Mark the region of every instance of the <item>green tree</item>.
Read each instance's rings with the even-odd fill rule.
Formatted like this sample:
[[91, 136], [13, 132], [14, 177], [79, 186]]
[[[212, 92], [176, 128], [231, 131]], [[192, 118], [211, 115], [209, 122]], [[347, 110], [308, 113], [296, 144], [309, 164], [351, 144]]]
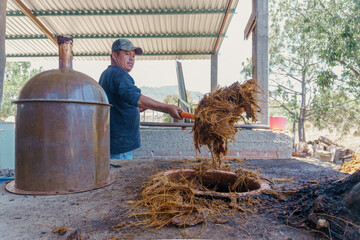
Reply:
[[[336, 112], [338, 116], [349, 116], [347, 123], [354, 122], [354, 116], [359, 114], [357, 108], [344, 108], [350, 106], [348, 103], [356, 104], [358, 100], [359, 81], [358, 72], [360, 51], [358, 42], [360, 38], [359, 29], [359, 1], [347, 0], [310, 0], [306, 1], [298, 0], [272, 0], [270, 4], [270, 14], [271, 19], [269, 41], [269, 76], [271, 91], [270, 96], [273, 101], [284, 109], [289, 117], [297, 122], [299, 141], [306, 141], [305, 134], [305, 121], [312, 121], [321, 126], [325, 124], [338, 124], [333, 117]], [[247, 64], [242, 72], [249, 74], [249, 64]], [[349, 124], [341, 124], [346, 129]], [[342, 7], [340, 11], [337, 7]]]
[[[360, 123], [359, 125], [360, 113], [359, 107], [360, 99], [360, 0], [344, 0], [330, 1], [318, 0], [316, 1], [311, 1], [310, 6], [314, 14], [310, 16], [312, 20], [310, 25], [312, 38], [315, 39], [316, 49], [320, 59], [323, 59], [327, 65], [317, 77], [319, 88], [319, 94], [312, 103], [313, 119], [318, 127], [331, 126], [342, 127], [343, 133], [348, 133], [351, 128], [357, 128], [358, 133], [360, 129]], [[304, 9], [297, 10], [303, 13]], [[305, 17], [310, 18], [306, 14]]]
[[2, 105], [0, 115], [1, 118], [5, 118], [9, 116], [15, 116], [16, 112], [16, 106], [11, 102], [17, 100], [19, 92], [26, 82], [29, 79], [36, 74], [42, 71], [42, 69], [31, 69], [31, 65], [30, 62], [7, 62], [6, 65], [5, 72], [4, 89]]
[[[169, 94], [165, 96], [163, 100], [164, 103], [169, 104], [178, 105], [179, 107], [178, 98], [179, 100], [179, 95], [177, 94]], [[197, 105], [195, 102], [194, 96], [189, 92], [187, 90], [188, 104], [192, 107], [190, 108], [195, 109]], [[163, 122], [172, 122], [172, 117], [168, 114], [164, 114], [163, 117]]]
[[335, 130], [336, 129], [340, 129], [344, 134], [348, 134], [351, 130], [355, 130], [355, 134], [360, 132], [360, 103], [359, 99], [350, 97], [349, 96], [348, 92], [341, 90], [335, 91], [322, 91], [322, 93], [315, 96], [309, 111], [313, 113], [313, 117], [312, 121], [315, 125], [321, 129], [324, 128], [329, 128], [330, 132], [333, 128], [328, 126], [336, 126]]
[[270, 87], [275, 90], [270, 92], [270, 96], [277, 104], [287, 111], [287, 114], [292, 120], [297, 122], [299, 141], [305, 141], [305, 122], [308, 117], [308, 111], [313, 98], [317, 93], [317, 80], [316, 76], [321, 73], [321, 68], [325, 65], [314, 51], [314, 40], [309, 38], [309, 30], [307, 23], [302, 14], [297, 14], [296, 9], [303, 7], [306, 3], [302, 1], [294, 1], [286, 0], [281, 2], [273, 1], [271, 3], [270, 12], [271, 20], [269, 42], [270, 61], [269, 62], [270, 69], [269, 73]]
[[[169, 94], [165, 96], [163, 100], [164, 103], [169, 104], [178, 105], [178, 101], [179, 95], [177, 94]], [[164, 114], [162, 118], [163, 122], [172, 122], [172, 117], [168, 114]]]
[[[360, 0], [312, 0], [307, 7], [311, 9], [311, 15], [306, 8], [298, 8], [297, 12], [303, 15], [308, 24], [307, 25], [311, 32], [311, 38], [316, 40], [316, 51], [318, 52], [320, 59], [324, 59], [330, 68], [324, 69], [323, 77], [330, 83], [338, 78], [346, 84], [350, 86], [354, 85], [358, 87], [360, 84]], [[340, 75], [330, 67], [337, 66], [341, 67], [341, 71]], [[347, 90], [355, 90], [351, 88]]]

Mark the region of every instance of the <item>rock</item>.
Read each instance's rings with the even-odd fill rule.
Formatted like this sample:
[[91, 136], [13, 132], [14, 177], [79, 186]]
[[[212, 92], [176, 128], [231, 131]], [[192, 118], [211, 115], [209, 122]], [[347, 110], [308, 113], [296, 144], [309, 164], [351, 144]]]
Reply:
[[359, 205], [360, 199], [360, 183], [355, 184], [350, 191], [344, 195], [343, 199], [347, 207], [358, 214], [360, 214], [360, 203]]
[[308, 155], [309, 153], [310, 157], [313, 157], [315, 152], [315, 148], [312, 144], [308, 144], [307, 146], [308, 150]]
[[331, 152], [326, 151], [322, 150], [318, 150], [317, 152], [316, 150], [315, 157], [316, 158], [320, 160], [330, 162], [332, 158], [332, 156]]
[[318, 219], [316, 228], [319, 229], [324, 228], [328, 228], [329, 224], [327, 220], [325, 219]]

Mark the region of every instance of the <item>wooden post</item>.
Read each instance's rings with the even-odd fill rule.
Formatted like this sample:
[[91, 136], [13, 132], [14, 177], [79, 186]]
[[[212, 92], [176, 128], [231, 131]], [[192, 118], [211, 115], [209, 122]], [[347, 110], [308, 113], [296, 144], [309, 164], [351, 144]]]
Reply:
[[257, 22], [252, 35], [252, 54], [253, 74], [253, 78], [256, 80], [263, 92], [263, 94], [258, 94], [259, 105], [261, 108], [262, 113], [259, 117], [260, 123], [266, 125], [270, 124], [269, 123], [268, 94], [268, 30], [268, 0], [253, 0], [253, 9], [255, 9], [255, 13]]
[[0, 0], [0, 110], [1, 110], [3, 91], [3, 86], [5, 75], [6, 53], [5, 50], [5, 42], [6, 22], [6, 16], [7, 0]]
[[211, 92], [215, 91], [217, 89], [218, 83], [218, 55], [216, 54], [212, 54], [211, 57]]

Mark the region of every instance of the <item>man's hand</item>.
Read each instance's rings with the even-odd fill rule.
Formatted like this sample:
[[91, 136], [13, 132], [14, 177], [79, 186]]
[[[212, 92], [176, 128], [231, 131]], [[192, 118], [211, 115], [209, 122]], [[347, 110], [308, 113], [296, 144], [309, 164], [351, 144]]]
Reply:
[[143, 111], [147, 110], [147, 108], [139, 107], [139, 111], [141, 112], [145, 112]]
[[179, 114], [179, 109], [181, 112], [181, 108], [180, 108], [175, 105], [168, 105], [168, 115], [169, 113], [171, 117], [178, 119], [182, 119], [180, 115]]
[[166, 104], [155, 100], [144, 95], [141, 95], [138, 101], [137, 106], [141, 109], [150, 109], [170, 114], [171, 117], [178, 119], [182, 119], [178, 112], [178, 110], [182, 110], [180, 108], [175, 105]]

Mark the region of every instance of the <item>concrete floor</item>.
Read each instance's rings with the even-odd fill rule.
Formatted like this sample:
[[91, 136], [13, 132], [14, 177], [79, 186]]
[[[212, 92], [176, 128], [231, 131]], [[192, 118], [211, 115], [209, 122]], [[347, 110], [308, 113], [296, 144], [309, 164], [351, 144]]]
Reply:
[[[86, 192], [66, 195], [44, 196], [33, 196], [17, 195], [9, 193], [5, 190], [5, 183], [0, 183], [0, 239], [66, 239], [71, 235], [81, 235], [82, 239], [123, 239], [129, 235], [136, 239], [170, 239], [184, 238], [176, 227], [165, 227], [155, 232], [140, 231], [136, 232], [123, 231], [118, 232], [111, 229], [111, 227], [125, 220], [129, 209], [128, 202], [134, 199], [145, 179], [158, 171], [166, 169], [172, 166], [180, 166], [180, 163], [174, 163], [164, 160], [140, 160], [112, 160], [112, 164], [120, 164], [121, 168], [111, 168], [112, 174], [117, 178], [113, 184], [103, 188]], [[195, 238], [210, 239], [319, 239], [319, 236], [289, 227], [265, 212], [258, 213], [256, 218], [249, 218], [244, 224], [240, 225], [234, 221], [223, 224], [208, 223], [200, 234]], [[293, 182], [279, 182], [273, 186], [279, 189], [292, 189], [299, 186], [307, 186], [307, 180], [323, 181], [329, 179], [338, 179], [346, 175], [332, 170], [333, 165], [307, 160], [308, 162], [300, 161], [296, 159], [280, 160], [249, 160], [243, 164], [237, 163], [231, 163], [233, 169], [246, 166], [272, 178], [294, 178]], [[53, 229], [61, 226], [66, 226], [69, 230], [62, 236], [52, 233]], [[201, 230], [201, 226], [197, 225], [188, 229], [188, 234], [196, 234]]]

